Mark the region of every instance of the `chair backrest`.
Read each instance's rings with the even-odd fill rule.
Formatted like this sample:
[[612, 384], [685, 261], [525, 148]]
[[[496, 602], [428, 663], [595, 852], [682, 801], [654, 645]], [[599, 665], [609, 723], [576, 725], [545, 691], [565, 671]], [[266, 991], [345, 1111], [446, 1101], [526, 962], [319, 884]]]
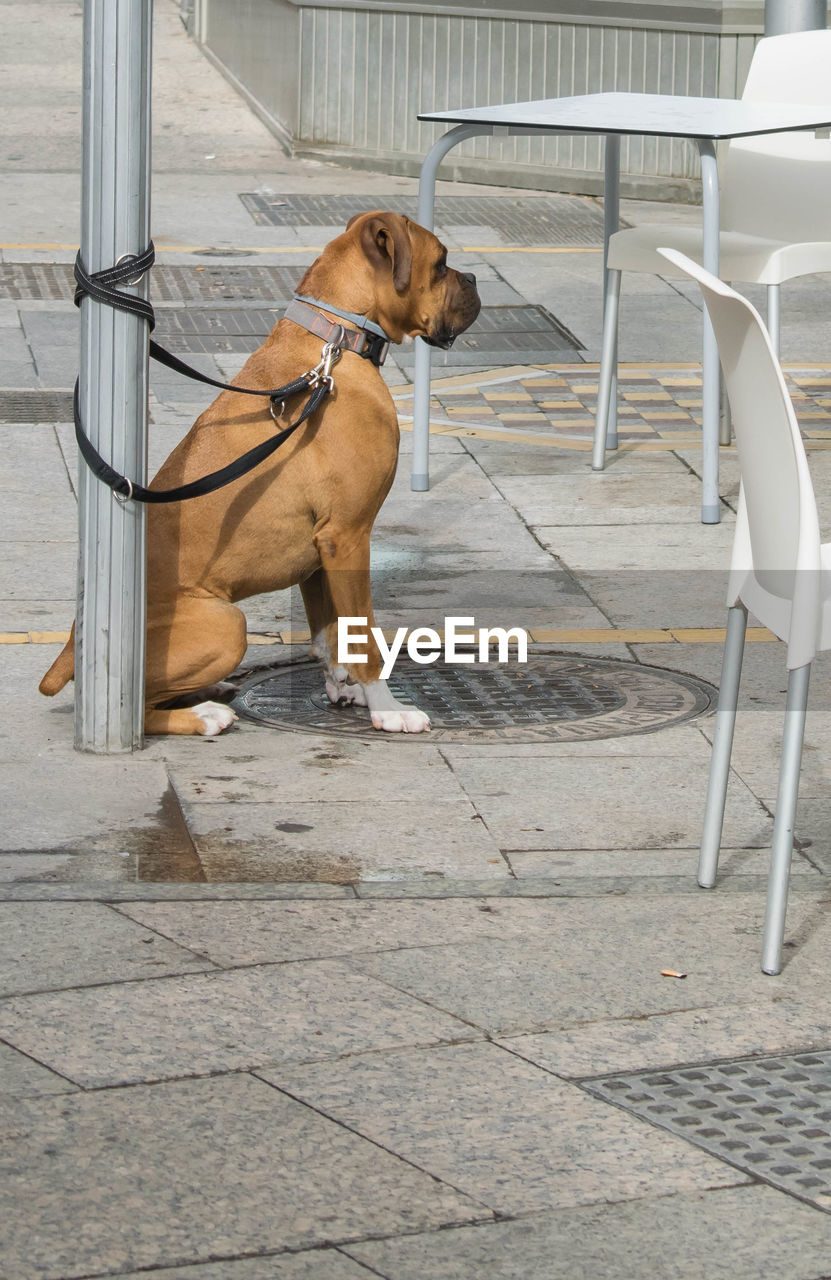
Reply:
[[782, 373], [761, 317], [748, 301], [683, 254], [668, 248], [658, 251], [699, 283], [714, 327], [731, 408], [741, 468], [754, 576], [767, 593], [790, 600], [795, 594], [796, 570], [815, 571], [819, 564], [820, 530], [813, 488], [800, 432]]
[[[831, 139], [817, 139], [813, 133], [795, 132], [732, 140], [728, 148], [722, 188], [722, 227], [792, 243], [831, 241]], [[764, 38], [756, 46], [742, 98], [748, 100], [800, 103], [831, 103], [831, 30], [817, 30]]]

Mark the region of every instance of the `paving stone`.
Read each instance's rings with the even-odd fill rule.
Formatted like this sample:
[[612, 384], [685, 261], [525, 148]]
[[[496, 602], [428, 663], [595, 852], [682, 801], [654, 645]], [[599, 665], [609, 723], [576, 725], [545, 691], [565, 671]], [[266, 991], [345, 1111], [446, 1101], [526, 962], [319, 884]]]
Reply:
[[[752, 717], [758, 709], [772, 709], [783, 717], [787, 674], [785, 664], [785, 646], [778, 641], [746, 644], [744, 654], [740, 696], [737, 717], [739, 723], [746, 719], [749, 724], [753, 723]], [[720, 639], [711, 643], [684, 644], [673, 648], [671, 663], [673, 669], [691, 674], [708, 681], [717, 687], [720, 683], [723, 648], [723, 643]], [[657, 644], [636, 643], [633, 648], [639, 660], [650, 664], [667, 665], [666, 646]], [[822, 681], [821, 690], [826, 689], [824, 665], [821, 661], [815, 664], [817, 677]], [[726, 621], [725, 608], [716, 626], [723, 628]], [[817, 679], [812, 679], [812, 697], [815, 693]]]
[[[829, 942], [829, 904], [814, 895], [794, 895], [789, 906], [785, 971], [773, 981], [760, 970], [761, 929], [765, 894], [713, 892], [649, 897], [632, 894], [616, 897], [538, 901], [525, 918], [525, 943], [519, 951], [509, 938], [353, 957], [353, 966], [495, 1035], [544, 1031], [610, 1018], [631, 1018], [718, 1005], [788, 998], [814, 1001], [821, 993], [823, 949]], [[661, 971], [668, 968], [688, 974], [685, 980], [666, 979]]]
[[731, 521], [726, 518], [719, 525], [670, 524], [585, 526], [572, 528], [561, 526], [539, 526], [534, 530], [541, 543], [573, 571], [595, 602], [618, 626], [661, 627], [724, 626], [727, 578], [732, 542]]
[[488, 564], [489, 552], [467, 553], [467, 568], [443, 554], [432, 556], [417, 565], [402, 565], [398, 555], [390, 573], [383, 570], [384, 546], [381, 542], [378, 559], [382, 569], [373, 573], [374, 597], [385, 627], [398, 617], [412, 625], [433, 625], [443, 629], [446, 617], [465, 616], [474, 619], [473, 626], [589, 628], [606, 626], [604, 617], [570, 575], [556, 568], [550, 557], [547, 564], [535, 571], [517, 569], [507, 573], [503, 565], [496, 568]]
[[255, 964], [442, 944], [451, 936], [458, 942], [486, 937], [523, 936], [524, 926], [522, 910], [503, 911], [499, 905], [480, 899], [452, 900], [389, 902], [357, 901], [333, 903], [324, 911], [316, 902], [144, 903], [125, 905], [118, 909], [132, 919], [223, 966]]
[[[498, 551], [507, 545], [532, 546], [532, 536], [514, 513], [506, 509], [505, 505], [490, 498], [474, 496], [472, 500], [461, 493], [456, 485], [450, 493], [440, 474], [436, 476], [436, 487], [428, 492], [414, 495], [420, 502], [417, 510], [410, 499], [398, 501], [388, 499], [376, 524], [376, 541], [408, 549], [419, 549], [431, 553], [450, 553], [460, 547], [468, 551]], [[458, 466], [457, 459], [448, 459], [446, 465]]]
[[[367, 1280], [378, 1273], [368, 1269], [339, 1251], [332, 1249], [316, 1249], [297, 1254], [271, 1255], [260, 1257], [153, 1270], [151, 1280]], [[113, 1280], [147, 1280], [148, 1272], [119, 1273]]]
[[604, 1280], [755, 1280], [764, 1275], [776, 1275], [777, 1280], [815, 1280], [826, 1273], [831, 1243], [831, 1219], [768, 1187], [754, 1186], [669, 1196], [637, 1202], [574, 1209], [513, 1222], [418, 1235], [404, 1239], [369, 1242], [346, 1247], [349, 1254], [367, 1263], [389, 1280], [481, 1280], [485, 1277], [513, 1280], [567, 1280], [602, 1276]]
[[468, 799], [461, 799], [436, 805], [410, 801], [376, 802], [370, 810], [361, 802], [303, 802], [287, 800], [241, 805], [234, 802], [185, 805], [188, 827], [208, 880], [322, 881], [336, 883], [432, 876], [459, 878], [505, 878], [509, 872], [496, 844], [478, 819]]
[[[507, 856], [511, 869], [517, 877], [537, 879], [548, 876], [561, 880], [570, 877], [619, 877], [623, 878], [662, 877], [685, 877], [696, 883], [699, 850], [630, 850], [610, 852], [602, 850], [537, 850], [529, 852], [514, 852]], [[722, 849], [719, 861], [719, 880], [732, 876], [756, 876], [762, 889], [771, 863], [769, 850]], [[821, 873], [807, 860], [810, 850], [805, 853], [797, 853], [792, 860], [791, 874], [821, 884]]]
[[189, 973], [213, 968], [211, 962], [131, 921], [102, 904], [90, 903], [0, 903], [0, 992], [5, 995], [56, 988], [62, 989], [108, 982], [121, 982], [173, 973]]
[[[42, 384], [39, 379], [33, 362], [30, 358], [24, 362], [19, 360], [0, 357], [0, 386], [7, 387], [34, 389]], [[4, 333], [8, 333], [8, 329], [4, 327]]]
[[[831, 799], [827, 798], [820, 799], [808, 796], [799, 798], [797, 807], [796, 832], [798, 838], [805, 841], [807, 846], [802, 854], [822, 871], [824, 877], [831, 875]], [[773, 813], [776, 808], [776, 795], [766, 798], [765, 802]]]
[[[15, 629], [6, 601], [36, 602], [63, 601], [74, 596], [77, 552], [76, 540], [42, 541], [30, 535], [37, 531], [29, 529], [27, 538], [3, 542], [4, 577], [2, 590], [4, 627]], [[71, 614], [66, 620], [67, 630], [71, 618]]]
[[[9, 493], [5, 498], [0, 518], [0, 543], [14, 540], [21, 536], [27, 536], [36, 530], [45, 542], [74, 542], [77, 538], [77, 507], [64, 478], [63, 487], [48, 494]], [[36, 522], [31, 518], [35, 504], [39, 508]]]
[[183, 803], [204, 806], [212, 803], [242, 805], [275, 801], [275, 790], [280, 797], [295, 796], [300, 803], [354, 801], [364, 804], [381, 803], [415, 785], [420, 802], [432, 804], [457, 803], [463, 792], [437, 747], [429, 746], [429, 736], [415, 761], [410, 752], [396, 752], [394, 744], [344, 740], [323, 741], [317, 736], [294, 734], [287, 739], [292, 748], [281, 747], [279, 778], [275, 778], [275, 762], [272, 751], [264, 752], [261, 759], [247, 759], [236, 765], [225, 755], [212, 767], [205, 767], [204, 758], [178, 762], [173, 773], [177, 792]]
[[[708, 761], [622, 757], [556, 758], [509, 760], [456, 760], [455, 771], [495, 840], [505, 851], [542, 849], [698, 848], [709, 769]], [[723, 837], [726, 847], [766, 846], [773, 832], [770, 817], [750, 791], [734, 776], [729, 790]], [[517, 812], [517, 795], [524, 795], [521, 817]]]
[[[492, 441], [472, 436], [463, 438], [461, 442], [466, 450], [492, 479], [498, 480], [502, 477], [545, 476], [572, 475], [588, 479], [595, 475], [591, 469], [591, 453], [590, 448], [568, 451], [564, 448], [517, 444], [510, 441]], [[666, 479], [673, 476], [683, 477], [687, 469], [673, 450], [644, 453], [623, 450], [613, 458], [607, 457], [606, 474], [615, 476], [633, 473], [650, 477], [658, 492]]]
[[0, 1106], [4, 1137], [0, 1196], [4, 1262], [16, 1280], [65, 1280], [94, 1274], [149, 1269], [237, 1254], [304, 1247], [354, 1237], [357, 1221], [375, 1235], [425, 1229], [488, 1217], [481, 1206], [247, 1075], [76, 1095], [54, 1100], [20, 1100]]
[[543, 1034], [508, 1038], [498, 1041], [510, 1050], [560, 1076], [577, 1078], [754, 1055], [788, 1053], [831, 1045], [831, 1013], [800, 1002], [798, 996], [786, 1000], [727, 1004], [717, 1008], [702, 1008], [655, 1015], [645, 1018], [601, 1021]]
[[[709, 760], [712, 748], [704, 730], [712, 724], [712, 717], [699, 717], [694, 721], [657, 729], [653, 732], [610, 738], [600, 738], [566, 742], [509, 743], [496, 741], [481, 745], [451, 742], [442, 745], [441, 753], [455, 770], [457, 762], [473, 759], [498, 760], [503, 758], [516, 761], [557, 757], [581, 758], [588, 757], [653, 757]], [[572, 652], [591, 657], [631, 660], [627, 645], [562, 645], [556, 644], [556, 651]], [[666, 645], [667, 650], [675, 650], [675, 645]]]
[[[54, 428], [45, 424], [2, 423], [0, 427], [0, 439], [3, 449], [4, 511], [4, 526], [12, 524], [5, 514], [10, 500], [13, 496], [23, 503], [28, 498], [28, 513], [25, 523], [21, 518], [22, 510], [16, 512], [19, 531], [26, 527], [44, 537], [42, 522], [49, 512], [36, 499], [58, 502], [64, 496], [69, 497], [70, 492], [61, 450]], [[73, 537], [77, 537], [77, 526], [72, 531]]]
[[77, 1087], [32, 1059], [5, 1044], [0, 1044], [0, 1097], [30, 1097], [75, 1092]]
[[[757, 796], [775, 796], [781, 759], [782, 737], [785, 715], [785, 699], [783, 694], [779, 706], [745, 708], [737, 714], [731, 766]], [[819, 705], [810, 702], [801, 762], [799, 789], [800, 803], [807, 800], [824, 800], [831, 792], [831, 725], [820, 689]]]
[[[92, 853], [106, 855], [116, 867], [121, 859], [131, 858], [143, 860], [141, 878], [167, 879], [178, 870], [181, 878], [203, 878], [163, 764], [139, 757], [98, 756], [68, 751], [62, 755], [56, 751], [38, 763], [38, 788], [31, 788], [31, 765], [17, 760], [0, 763], [0, 787], [9, 800], [0, 840], [0, 850], [5, 852]], [[72, 723], [58, 710], [69, 737]], [[170, 869], [161, 865], [169, 857]]]
[[[36, 598], [11, 600], [0, 598], [4, 627], [7, 631], [20, 632], [47, 630], [68, 632], [75, 607], [75, 599], [67, 596], [45, 601]], [[49, 664], [48, 660], [39, 674], [38, 679]], [[52, 654], [53, 659], [59, 650], [55, 649]]]
[[453, 1018], [335, 961], [319, 961], [298, 965], [280, 965], [202, 977], [114, 985], [13, 999], [0, 1003], [0, 1036], [85, 1087], [90, 1087], [237, 1070], [272, 1062], [295, 1062], [402, 1045], [469, 1038], [476, 1034]]
[[[505, 585], [517, 595], [516, 585], [521, 576], [546, 581], [550, 578], [564, 591], [566, 585], [564, 576], [556, 573], [551, 555], [535, 544], [525, 542], [512, 553], [510, 571], [505, 568], [504, 550], [477, 551], [460, 548], [453, 552], [434, 552], [396, 547], [385, 543], [382, 530], [379, 536], [375, 537], [372, 550], [373, 582], [380, 583], [382, 592], [386, 574], [393, 580], [396, 573], [408, 569], [412, 574], [420, 573], [426, 577], [445, 575], [462, 571], [466, 573], [488, 573], [490, 582], [496, 580], [497, 572]], [[572, 581], [569, 587], [576, 595], [580, 594], [579, 587]]]
[[[36, 692], [39, 681], [62, 647], [59, 643], [47, 645], [25, 644], [3, 645], [0, 654], [7, 713], [0, 721], [0, 762], [20, 765], [21, 761], [38, 760], [39, 764], [54, 756], [66, 758], [72, 750], [74, 700], [71, 686], [66, 697], [57, 701], [40, 696]], [[9, 810], [22, 799], [10, 786], [5, 793], [8, 797], [6, 817], [11, 821]], [[49, 629], [49, 619], [38, 618], [32, 629]]]
[[[300, 1071], [267, 1069], [263, 1076], [311, 1106], [504, 1214], [526, 1213], [552, 1207], [630, 1198], [737, 1183], [737, 1173], [679, 1140], [673, 1143], [613, 1107], [600, 1107], [579, 1090], [486, 1043], [363, 1056], [333, 1064], [309, 1064]], [[502, 1099], [516, 1098], [519, 1105], [505, 1109]]]
[[[614, 627], [627, 629], [652, 628], [720, 628], [724, 626], [726, 615], [725, 605], [727, 576], [726, 561], [724, 571], [705, 569], [670, 573], [667, 567], [654, 568], [631, 561], [621, 568], [576, 570], [576, 577]], [[569, 546], [560, 544], [555, 527], [535, 530], [547, 547], [571, 568]], [[627, 533], [629, 526], [621, 525], [606, 529], [612, 543], [616, 541], [616, 531]], [[657, 665], [667, 665], [668, 659], [665, 653]]]
[[[700, 525], [701, 482], [692, 475], [663, 475], [658, 485], [655, 477], [634, 473], [624, 474], [610, 471], [583, 477], [569, 475], [500, 477], [499, 489], [528, 525], [549, 527], [651, 525], [669, 522]], [[545, 535], [554, 543], [557, 536], [553, 533]]]
[[[104, 901], [110, 904], [139, 901], [220, 901], [351, 900], [358, 896], [358, 887], [312, 883], [214, 883], [185, 881], [157, 882], [100, 881], [80, 879], [76, 881], [31, 882], [5, 885], [0, 880], [0, 900], [12, 902], [27, 901], [49, 902], [60, 901]], [[516, 889], [519, 884], [515, 879], [504, 882], [487, 882], [477, 887], [480, 897], [493, 890], [494, 883], [511, 885]], [[471, 896], [467, 885], [464, 890], [458, 889], [450, 896]], [[396, 886], [399, 897], [411, 896], [402, 891], [402, 886]], [[391, 885], [383, 896], [396, 896]], [[529, 883], [545, 884], [551, 882], [542, 881]], [[421, 897], [431, 896], [422, 892]]]

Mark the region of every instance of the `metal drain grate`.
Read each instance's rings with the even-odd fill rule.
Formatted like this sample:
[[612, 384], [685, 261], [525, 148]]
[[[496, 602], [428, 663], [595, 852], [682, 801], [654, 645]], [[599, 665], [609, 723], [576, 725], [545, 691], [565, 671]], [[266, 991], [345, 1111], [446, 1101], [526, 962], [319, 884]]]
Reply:
[[[545, 308], [529, 307], [483, 307], [475, 324], [457, 339], [449, 351], [433, 351], [433, 365], [511, 365], [522, 360], [553, 360], [559, 356], [574, 357], [578, 342]], [[271, 331], [283, 313], [281, 307], [223, 307], [215, 311], [193, 308], [158, 307], [156, 337], [171, 351], [188, 352], [253, 351]], [[415, 360], [414, 346], [394, 347], [394, 360], [405, 368]]]
[[740, 1170], [827, 1211], [831, 1211], [831, 1049], [812, 1052], [620, 1075], [580, 1083], [587, 1092], [683, 1137]]
[[[571, 360], [582, 347], [578, 340], [543, 307], [528, 305], [483, 307], [474, 325], [456, 339], [449, 351], [434, 349], [431, 353], [431, 363], [434, 369], [446, 366], [494, 366], [519, 363], [546, 363], [563, 358]], [[401, 367], [412, 367], [415, 361], [415, 347], [410, 345], [394, 349], [395, 360]]]
[[[490, 229], [502, 242], [522, 245], [550, 244], [563, 245], [600, 245], [603, 241], [603, 217], [596, 205], [581, 197], [467, 197], [439, 196], [436, 201], [435, 223], [440, 237], [445, 229], [475, 228], [478, 236]], [[351, 216], [376, 209], [400, 213], [415, 220], [418, 216], [416, 196], [362, 195], [318, 196], [287, 194], [268, 196], [258, 193], [240, 193], [240, 199], [257, 224], [279, 226], [345, 226]]]
[[73, 421], [73, 395], [71, 391], [27, 389], [0, 391], [0, 423], [68, 423]]
[[[409, 659], [400, 659], [388, 684], [400, 702], [417, 705], [431, 717], [431, 739], [477, 742], [496, 740], [513, 742], [568, 741], [644, 733], [700, 715], [713, 705], [716, 690], [693, 678], [637, 664], [553, 654], [535, 654], [524, 664], [419, 665]], [[311, 732], [331, 732], [362, 736], [373, 734], [366, 708], [332, 706], [325, 695], [321, 670], [317, 662], [301, 661], [257, 672], [242, 686], [233, 706], [244, 716], [279, 728]], [[397, 735], [377, 735], [378, 738], [399, 740]]]
[[[563, 326], [542, 307], [534, 306], [483, 307], [475, 324], [457, 339], [449, 352], [433, 350], [432, 363], [436, 368], [449, 365], [488, 365], [513, 364], [523, 360], [546, 362], [564, 356], [573, 358], [579, 344]], [[157, 339], [175, 352], [251, 351], [266, 337], [282, 314], [281, 307], [220, 308], [216, 309], [159, 307], [157, 311]], [[393, 354], [398, 365], [408, 367], [414, 363], [414, 346], [395, 347]]]
[[266, 309], [260, 307], [208, 310], [197, 308], [177, 309], [166, 307], [156, 310], [157, 324], [154, 336], [171, 351], [192, 353], [252, 352], [267, 336], [282, 314], [280, 308]]
[[75, 285], [72, 266], [68, 264], [36, 263], [0, 263], [0, 297], [15, 300], [73, 300]]
[[[175, 353], [251, 352], [263, 341], [278, 320], [303, 275], [303, 268], [217, 264], [203, 267], [153, 267], [150, 298], [156, 307], [157, 339]], [[541, 306], [484, 306], [474, 326], [458, 338], [449, 352], [432, 351], [433, 367], [513, 364], [521, 361], [548, 362], [561, 358], [572, 359], [581, 348], [578, 340], [549, 312]], [[0, 295], [19, 301], [71, 299], [75, 290], [71, 264], [0, 264]], [[415, 361], [413, 345], [397, 346], [393, 356], [399, 365], [409, 369]]]
[[[154, 266], [151, 277], [151, 299], [154, 303], [197, 302], [231, 302], [288, 303], [306, 268], [279, 266], [239, 266], [218, 264], [198, 267]], [[14, 300], [73, 300], [75, 286], [72, 264], [62, 264], [0, 263], [0, 296]]]

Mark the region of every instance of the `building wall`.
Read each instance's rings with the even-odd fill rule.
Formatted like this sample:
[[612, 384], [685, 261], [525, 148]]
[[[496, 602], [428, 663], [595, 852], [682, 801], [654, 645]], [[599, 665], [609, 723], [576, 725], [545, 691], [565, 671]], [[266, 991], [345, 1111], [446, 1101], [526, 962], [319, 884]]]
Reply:
[[[417, 112], [613, 90], [735, 97], [740, 93], [761, 25], [749, 21], [719, 26], [673, 0], [649, 6], [614, 0], [592, 17], [558, 17], [525, 9], [519, 14], [413, 3], [383, 4], [353, 0], [201, 0], [197, 36], [293, 151], [399, 173], [417, 173], [425, 152], [445, 127], [419, 123]], [[441, 176], [585, 193], [602, 191], [603, 143], [596, 137], [474, 139], [449, 153]], [[624, 194], [681, 199], [697, 198], [698, 161], [695, 145], [681, 139], [623, 138], [621, 160]], [[586, 13], [592, 5], [586, 0], [575, 7]], [[552, 2], [540, 0], [540, 8], [551, 10]], [[701, 0], [715, 12], [715, 0]], [[636, 15], [648, 14], [639, 27]]]
[[287, 0], [196, 0], [194, 34], [203, 47], [287, 148], [291, 148], [298, 137], [299, 105], [301, 89], [301, 73], [304, 61], [299, 55], [301, 10]]

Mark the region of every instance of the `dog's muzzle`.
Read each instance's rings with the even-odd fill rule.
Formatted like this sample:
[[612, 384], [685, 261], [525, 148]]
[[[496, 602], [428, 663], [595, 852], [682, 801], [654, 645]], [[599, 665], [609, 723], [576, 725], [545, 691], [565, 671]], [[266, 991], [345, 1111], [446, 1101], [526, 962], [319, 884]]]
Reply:
[[423, 339], [431, 347], [443, 350], [449, 350], [452, 346], [458, 334], [454, 331], [447, 331]]
[[474, 274], [457, 272], [458, 291], [449, 308], [453, 319], [453, 323], [445, 323], [432, 334], [424, 339], [429, 346], [444, 350], [449, 350], [457, 337], [471, 326], [479, 315], [481, 303], [476, 286], [476, 278]]

